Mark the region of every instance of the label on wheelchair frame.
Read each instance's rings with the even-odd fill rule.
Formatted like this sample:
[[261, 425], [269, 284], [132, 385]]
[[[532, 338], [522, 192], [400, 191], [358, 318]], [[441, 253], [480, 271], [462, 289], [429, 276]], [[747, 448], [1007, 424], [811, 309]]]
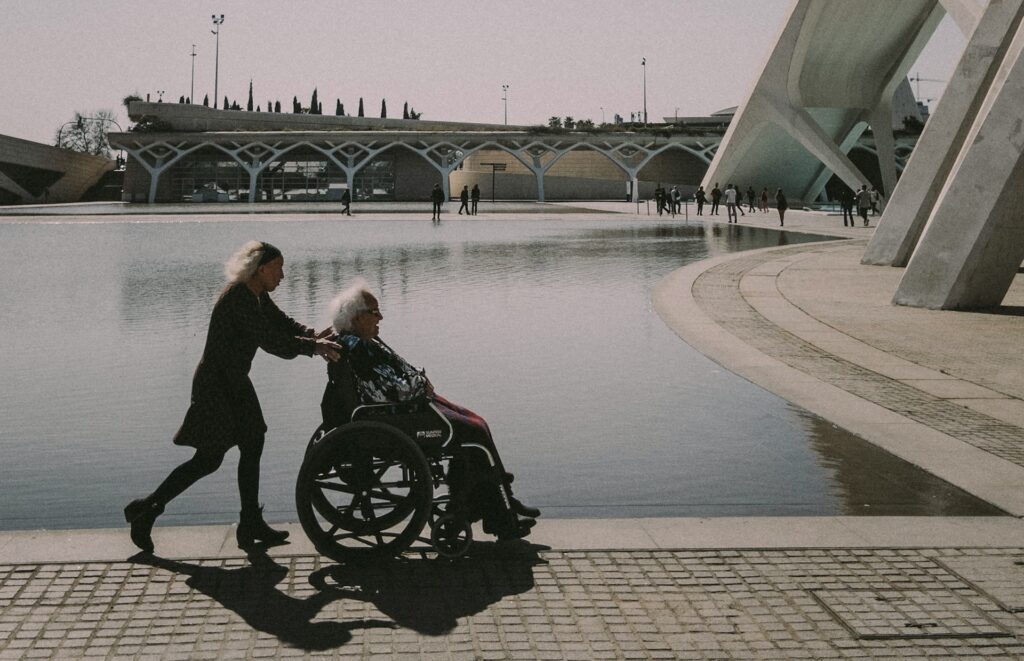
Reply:
[[443, 434], [442, 430], [422, 430], [416, 432], [416, 439], [434, 439], [441, 438]]

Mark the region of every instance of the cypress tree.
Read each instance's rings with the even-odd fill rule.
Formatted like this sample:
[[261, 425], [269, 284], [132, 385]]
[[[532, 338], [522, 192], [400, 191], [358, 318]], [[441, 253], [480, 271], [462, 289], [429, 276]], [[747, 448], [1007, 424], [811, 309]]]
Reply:
[[318, 102], [317, 108], [317, 112], [318, 116], [323, 114], [322, 102]]
[[191, 97], [186, 97], [186, 104], [192, 104], [192, 102]]
[[296, 96], [293, 95], [293, 113], [297, 114], [301, 112], [301, 109], [298, 101]]
[[274, 108], [274, 112], [279, 113], [281, 112], [281, 107], [280, 102], [278, 99], [275, 103]]
[[340, 115], [345, 116], [345, 113], [344, 104], [341, 104], [340, 109]]
[[203, 96], [204, 97], [202, 105], [206, 107], [209, 107], [209, 99], [208, 94]]
[[267, 108], [268, 108], [267, 112], [272, 112], [273, 110], [273, 104], [269, 99], [268, 101]]
[[403, 119], [409, 119], [409, 117], [408, 102], [405, 102], [403, 106]]
[[387, 114], [386, 99], [382, 99], [381, 114], [381, 118], [387, 118]]
[[363, 99], [364, 98], [360, 97], [359, 102], [358, 113], [358, 117], [364, 117]]
[[335, 115], [338, 116], [342, 115], [342, 106], [340, 100], [341, 99], [336, 99], [336, 108]]
[[309, 109], [310, 114], [318, 114], [319, 105], [318, 100], [318, 95], [317, 88], [314, 88], [311, 99]]
[[181, 104], [185, 103], [185, 98], [183, 95], [179, 97], [179, 99], [178, 103]]
[[229, 101], [227, 96], [225, 95], [222, 109], [226, 109], [225, 110], [229, 109], [230, 105]]
[[247, 111], [253, 111], [253, 83], [251, 78], [248, 92]]

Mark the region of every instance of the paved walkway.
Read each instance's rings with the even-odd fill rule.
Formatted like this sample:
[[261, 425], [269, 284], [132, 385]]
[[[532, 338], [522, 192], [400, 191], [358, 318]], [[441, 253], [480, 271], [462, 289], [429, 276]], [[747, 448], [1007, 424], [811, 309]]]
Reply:
[[[0, 533], [0, 658], [255, 658], [310, 655], [331, 658], [440, 659], [1024, 658], [1024, 500], [1024, 356], [1015, 345], [1024, 334], [1024, 287], [1016, 283], [1000, 313], [956, 313], [897, 308], [888, 304], [901, 270], [860, 266], [858, 256], [871, 229], [841, 227], [838, 217], [790, 211], [786, 229], [829, 233], [855, 239], [776, 248], [715, 258], [680, 270], [660, 282], [653, 296], [659, 313], [683, 338], [731, 370], [1006, 510], [1013, 516], [964, 518], [869, 517], [569, 520], [539, 522], [530, 544], [478, 544], [463, 561], [451, 565], [414, 553], [397, 562], [367, 567], [333, 565], [316, 555], [293, 525], [293, 543], [247, 559], [233, 546], [231, 526], [157, 529], [158, 557], [134, 556], [124, 530]], [[743, 216], [741, 224], [775, 226], [777, 215]]]

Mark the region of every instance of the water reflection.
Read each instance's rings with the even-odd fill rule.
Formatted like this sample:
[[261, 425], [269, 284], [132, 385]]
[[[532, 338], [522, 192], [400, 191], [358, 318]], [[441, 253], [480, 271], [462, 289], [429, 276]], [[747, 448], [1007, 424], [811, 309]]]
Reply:
[[[439, 227], [420, 221], [284, 221], [223, 217], [214, 221], [0, 226], [7, 257], [1, 261], [0, 371], [8, 377], [0, 388], [0, 439], [7, 455], [0, 467], [0, 526], [8, 528], [117, 526], [125, 497], [149, 489], [186, 455], [169, 443], [188, 404], [190, 379], [204, 342], [210, 308], [223, 285], [222, 260], [251, 237], [272, 241], [285, 252], [285, 278], [274, 300], [297, 320], [323, 327], [327, 303], [353, 276], [364, 276], [381, 291], [385, 339], [413, 363], [426, 367], [441, 393], [487, 417], [522, 493], [552, 516], [827, 514], [887, 511], [961, 513], [977, 511], [977, 504], [928, 485], [900, 492], [870, 478], [903, 464], [854, 445], [855, 440], [716, 366], [673, 335], [651, 309], [650, 288], [677, 267], [711, 255], [812, 239], [739, 226], [607, 220], [449, 221]], [[289, 362], [259, 354], [252, 373], [270, 427], [263, 465], [263, 496], [271, 519], [293, 520], [292, 492], [306, 439], [316, 426], [324, 364], [302, 358]], [[232, 522], [236, 511], [232, 471], [226, 469], [196, 484], [161, 518], [168, 523]], [[885, 477], [892, 485], [916, 482], [904, 477]]]

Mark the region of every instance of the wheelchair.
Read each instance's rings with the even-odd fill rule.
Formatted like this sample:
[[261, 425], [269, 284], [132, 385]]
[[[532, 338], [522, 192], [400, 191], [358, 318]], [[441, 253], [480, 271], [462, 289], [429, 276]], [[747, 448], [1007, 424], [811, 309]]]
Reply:
[[352, 409], [349, 422], [327, 429], [322, 424], [310, 439], [296, 485], [296, 508], [302, 528], [321, 554], [341, 563], [399, 556], [417, 542], [429, 545], [440, 557], [454, 559], [463, 556], [472, 544], [472, 529], [467, 507], [453, 498], [448, 480], [453, 462], [453, 427], [428, 399], [413, 403], [360, 405]]

